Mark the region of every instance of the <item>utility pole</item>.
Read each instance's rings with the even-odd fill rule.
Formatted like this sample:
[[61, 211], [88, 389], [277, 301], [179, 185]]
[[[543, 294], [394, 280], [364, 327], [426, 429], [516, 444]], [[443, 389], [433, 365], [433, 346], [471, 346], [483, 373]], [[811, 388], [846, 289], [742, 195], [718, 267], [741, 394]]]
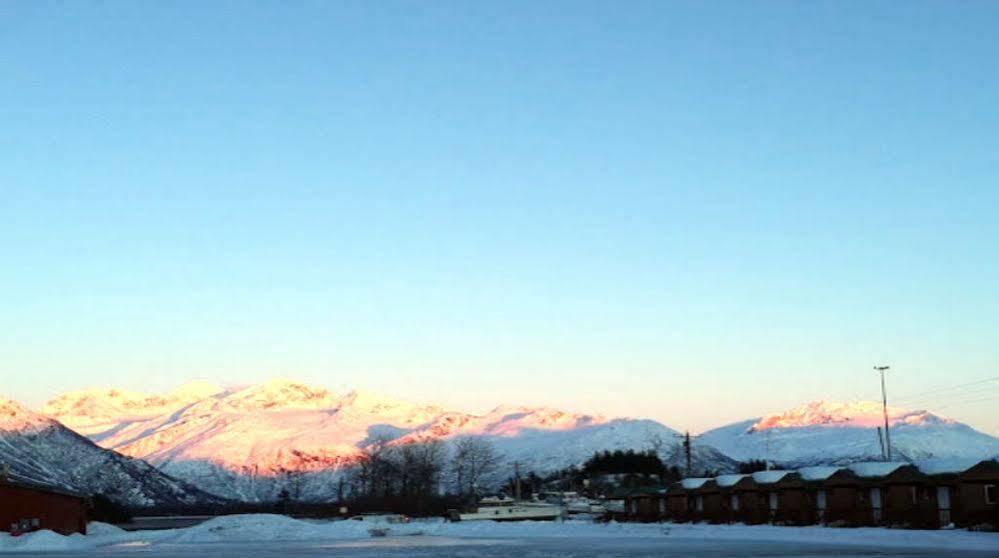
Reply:
[[768, 428], [765, 432], [765, 470], [770, 472], [771, 468], [770, 452], [771, 444], [771, 435], [772, 429]]
[[514, 463], [515, 477], [515, 500], [519, 502], [521, 499], [521, 487], [520, 470], [520, 466], [519, 462], [515, 461]]
[[692, 454], [691, 439], [689, 431], [686, 431], [683, 444], [685, 452], [686, 468], [686, 474], [689, 478], [692, 474]]
[[879, 372], [881, 377], [881, 384], [883, 400], [883, 412], [885, 432], [886, 452], [886, 461], [890, 462], [892, 457], [889, 428], [889, 422], [887, 410], [887, 402], [885, 378], [885, 372], [890, 369], [890, 366], [875, 366], [874, 370]]
[[882, 454], [882, 458], [886, 460], [886, 452], [883, 434], [881, 426], [877, 426], [877, 431], [879, 444]]

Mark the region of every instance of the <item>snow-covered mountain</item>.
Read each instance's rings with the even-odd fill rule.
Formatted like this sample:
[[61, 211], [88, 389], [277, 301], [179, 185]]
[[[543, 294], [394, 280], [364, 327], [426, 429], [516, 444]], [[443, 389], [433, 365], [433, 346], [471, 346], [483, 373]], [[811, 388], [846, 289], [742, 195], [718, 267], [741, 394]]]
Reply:
[[[463, 435], [488, 437], [508, 461], [518, 461], [524, 471], [544, 472], [581, 464], [596, 451], [650, 448], [655, 440], [668, 440], [663, 457], [673, 450], [676, 432], [655, 421], [582, 415], [547, 408], [499, 407], [483, 415], [447, 411], [437, 406], [408, 403], [373, 393], [358, 391], [342, 394], [288, 380], [281, 379], [241, 389], [221, 390], [202, 385], [195, 389], [187, 387], [162, 397], [126, 393], [119, 390], [76, 392], [57, 397], [44, 410], [69, 425], [80, 425], [91, 438], [107, 448], [147, 460], [168, 473], [221, 496], [251, 501], [272, 499], [292, 482], [301, 498], [324, 499], [336, 494], [338, 481], [345, 468], [357, 462], [365, 447], [375, 442], [405, 443], [425, 439], [447, 439]], [[722, 457], [711, 468], [726, 468], [731, 462]], [[199, 399], [186, 396], [193, 393], [205, 395]], [[138, 402], [153, 401], [147, 408]]]
[[123, 504], [134, 506], [199, 504], [218, 502], [217, 498], [167, 475], [146, 463], [100, 447], [54, 420], [29, 410], [13, 401], [0, 397], [0, 462], [10, 467], [10, 474], [12, 479], [59, 487], [86, 494], [104, 494]]
[[[817, 401], [783, 412], [732, 424], [706, 432], [699, 437], [701, 441], [738, 460], [767, 459], [791, 467], [825, 464], [841, 464], [854, 461], [880, 460], [882, 455], [877, 428], [883, 425], [882, 405], [878, 402], [858, 402], [844, 403]], [[999, 439], [947, 418], [922, 410], [912, 411], [889, 406], [890, 437], [894, 457], [905, 460], [951, 457], [982, 459], [999, 454]]]

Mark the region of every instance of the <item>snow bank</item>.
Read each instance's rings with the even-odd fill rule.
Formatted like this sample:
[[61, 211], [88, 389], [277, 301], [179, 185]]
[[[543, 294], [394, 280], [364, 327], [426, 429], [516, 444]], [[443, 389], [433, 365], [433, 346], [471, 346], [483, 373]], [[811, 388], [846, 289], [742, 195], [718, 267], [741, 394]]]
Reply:
[[407, 544], [417, 545], [427, 537], [409, 537], [415, 534], [475, 543], [487, 539], [515, 543], [535, 537], [584, 539], [589, 538], [611, 539], [626, 538], [662, 540], [665, 545], [669, 539], [751, 541], [898, 547], [945, 548], [950, 551], [971, 550], [996, 550], [997, 542], [995, 534], [960, 531], [939, 531], [895, 530], [875, 528], [838, 529], [815, 526], [807, 527], [747, 526], [741, 525], [593, 523], [579, 521], [499, 523], [486, 521], [453, 523], [436, 520], [417, 521], [403, 525], [390, 525], [364, 521], [305, 521], [277, 515], [256, 514], [220, 517], [190, 528], [172, 530], [126, 532], [109, 525], [91, 523], [89, 535], [62, 536], [49, 531], [42, 531], [17, 537], [0, 534], [0, 552], [33, 552], [68, 551], [80, 554], [97, 549], [132, 548], [155, 548], [159, 545], [176, 545], [210, 543], [236, 543], [284, 541], [325, 542], [368, 538], [373, 527], [388, 527], [388, 536], [397, 536]]

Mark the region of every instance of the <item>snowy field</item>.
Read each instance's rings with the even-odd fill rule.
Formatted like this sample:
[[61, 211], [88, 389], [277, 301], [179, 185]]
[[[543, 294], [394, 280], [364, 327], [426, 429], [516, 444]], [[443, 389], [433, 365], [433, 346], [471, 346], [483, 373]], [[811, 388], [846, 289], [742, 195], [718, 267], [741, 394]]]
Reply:
[[9, 556], [29, 555], [173, 558], [182, 556], [209, 557], [258, 557], [262, 558], [328, 556], [365, 557], [421, 557], [472, 558], [614, 557], [629, 558], [660, 556], [788, 556], [811, 557], [895, 556], [916, 557], [945, 556], [999, 556], [999, 534], [958, 531], [923, 531], [805, 527], [615, 524], [602, 525], [582, 522], [546, 523], [451, 523], [432, 521], [390, 526], [386, 537], [372, 537], [369, 531], [373, 525], [355, 521], [315, 522], [270, 515], [247, 515], [217, 518], [187, 529], [127, 532], [104, 524], [91, 524], [90, 534], [65, 537], [44, 531], [19, 537], [0, 535], [0, 551]]

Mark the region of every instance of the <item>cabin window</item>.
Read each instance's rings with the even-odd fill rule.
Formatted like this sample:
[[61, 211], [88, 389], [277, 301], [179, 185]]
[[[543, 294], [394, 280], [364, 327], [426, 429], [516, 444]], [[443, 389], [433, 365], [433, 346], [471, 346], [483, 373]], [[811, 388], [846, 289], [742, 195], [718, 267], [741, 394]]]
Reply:
[[826, 500], [827, 496], [825, 490], [819, 490], [817, 493], [817, 508], [820, 510], [824, 510], [827, 504]]
[[696, 511], [700, 512], [703, 511], [704, 506], [703, 497], [701, 496], [697, 496], [696, 499]]
[[911, 504], [917, 504], [918, 502], [918, 496], [917, 487], [915, 486], [910, 486], [910, 498]]
[[733, 494], [730, 498], [731, 509], [735, 511], [739, 511], [739, 498], [738, 496]]
[[996, 504], [997, 502], [996, 485], [992, 484], [984, 486], [985, 503], [991, 505]]
[[769, 495], [769, 506], [772, 511], [778, 509], [779, 503], [778, 493], [772, 491]]

